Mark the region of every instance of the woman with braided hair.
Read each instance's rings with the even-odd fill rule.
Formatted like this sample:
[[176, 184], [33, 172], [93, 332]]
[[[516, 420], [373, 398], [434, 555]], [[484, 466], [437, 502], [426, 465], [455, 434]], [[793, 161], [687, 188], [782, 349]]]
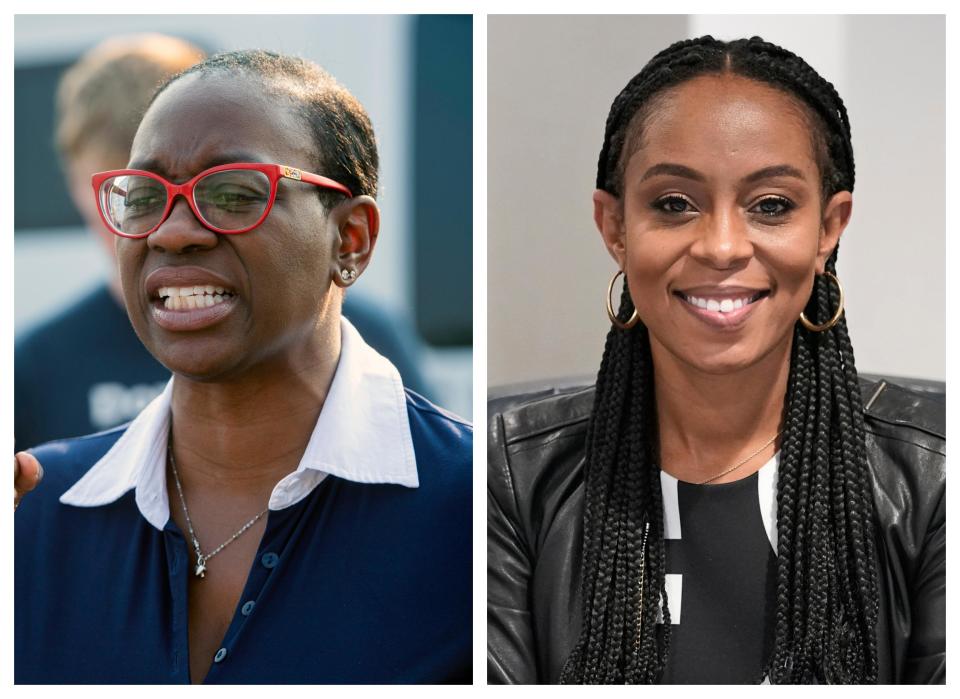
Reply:
[[618, 311], [607, 296], [611, 326], [595, 387], [502, 398], [491, 405], [489, 459], [489, 674], [491, 682], [632, 683], [894, 683], [945, 681], [945, 450], [943, 404], [883, 381], [874, 384], [858, 377], [843, 312], [843, 290], [836, 272], [837, 244], [851, 214], [855, 171], [848, 116], [837, 91], [801, 58], [760, 38], [723, 42], [707, 36], [674, 44], [655, 56], [616, 98], [608, 116], [593, 202], [595, 222], [612, 257], [624, 282]]

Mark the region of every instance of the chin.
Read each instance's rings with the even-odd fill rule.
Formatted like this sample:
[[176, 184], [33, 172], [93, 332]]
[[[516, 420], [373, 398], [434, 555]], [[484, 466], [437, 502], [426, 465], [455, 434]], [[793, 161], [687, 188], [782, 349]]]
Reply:
[[709, 361], [705, 361], [701, 358], [692, 359], [682, 358], [684, 362], [701, 373], [714, 376], [720, 376], [736, 374], [745, 370], [756, 364], [756, 360], [732, 357], [730, 358], [717, 358]]
[[172, 373], [197, 382], [212, 382], [225, 379], [236, 373], [241, 363], [237, 357], [230, 356], [222, 351], [222, 342], [210, 343], [182, 341], [174, 344], [154, 345], [146, 344], [147, 348], [154, 357], [159, 362]]
[[206, 383], [220, 381], [226, 379], [234, 372], [217, 362], [183, 362], [157, 357], [158, 361], [174, 374], [193, 381]]
[[658, 355], [669, 361], [677, 362], [697, 373], [714, 376], [734, 375], [754, 367], [769, 359], [771, 355], [782, 344], [774, 342], [757, 342], [758, 338], [742, 338], [725, 341], [718, 338], [706, 342], [689, 337], [684, 338], [678, 343], [676, 337], [671, 338], [672, 342], [663, 342], [651, 331], [651, 349], [655, 362]]
[[186, 370], [168, 367], [173, 374], [197, 383], [215, 383], [222, 382], [230, 377], [230, 372], [225, 372], [213, 370], [200, 370], [196, 369]]
[[701, 347], [684, 347], [676, 354], [682, 361], [703, 374], [717, 376], [732, 375], [755, 368], [764, 367], [771, 368], [771, 363], [789, 362], [792, 332], [779, 341], [772, 338], [764, 338], [764, 341], [740, 342], [725, 346]]

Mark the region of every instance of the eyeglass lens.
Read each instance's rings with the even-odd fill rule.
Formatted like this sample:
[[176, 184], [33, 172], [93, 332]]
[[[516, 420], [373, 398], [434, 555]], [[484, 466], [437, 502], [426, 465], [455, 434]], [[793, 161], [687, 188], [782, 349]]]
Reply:
[[[263, 215], [270, 202], [271, 180], [265, 173], [254, 170], [223, 170], [211, 174], [196, 182], [193, 192], [194, 202], [204, 223], [214, 228], [229, 231], [243, 230], [256, 224]], [[101, 208], [110, 225], [120, 232], [131, 236], [144, 235], [159, 224], [167, 204], [167, 192], [163, 182], [150, 177], [138, 175], [112, 177], [104, 182], [100, 190]]]

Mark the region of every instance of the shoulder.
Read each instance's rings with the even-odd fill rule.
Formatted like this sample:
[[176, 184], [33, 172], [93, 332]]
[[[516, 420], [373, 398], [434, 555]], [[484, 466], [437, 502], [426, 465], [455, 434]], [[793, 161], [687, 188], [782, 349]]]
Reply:
[[936, 525], [933, 520], [942, 515], [946, 475], [945, 401], [940, 397], [897, 385], [887, 380], [873, 381], [862, 380], [867, 456], [873, 480], [875, 502], [881, 526], [892, 526], [897, 523], [906, 523], [913, 532], [923, 532]]
[[945, 444], [945, 395], [904, 387], [886, 379], [875, 380], [860, 378], [865, 414], [869, 427], [873, 432], [894, 434], [914, 442], [940, 448]]
[[426, 478], [434, 476], [447, 483], [452, 481], [468, 488], [472, 478], [473, 427], [468, 421], [436, 405], [409, 389], [405, 389], [407, 412], [419, 476], [422, 484]]
[[559, 510], [582, 486], [586, 435], [595, 393], [593, 385], [578, 384], [492, 398], [488, 405], [488, 470], [487, 479], [489, 496], [504, 513], [516, 519], [521, 527], [533, 526], [537, 511], [548, 500]]
[[868, 458], [878, 480], [919, 481], [917, 485], [926, 490], [942, 488], [945, 480], [946, 427], [945, 422], [945, 401], [930, 394], [906, 388], [884, 380], [874, 382], [862, 380], [865, 428], [867, 435]]
[[127, 428], [128, 423], [105, 431], [80, 437], [50, 441], [29, 450], [40, 461], [44, 469], [44, 484], [51, 478], [67, 483], [67, 489], [77, 480], [113, 446]]
[[420, 433], [426, 433], [442, 441], [444, 445], [455, 449], [464, 447], [471, 448], [473, 428], [470, 422], [463, 418], [432, 403], [422, 396], [409, 389], [404, 389], [408, 415], [411, 423], [411, 430]]
[[107, 431], [76, 438], [58, 440], [42, 444], [29, 450], [39, 461], [43, 469], [43, 479], [36, 489], [24, 497], [16, 513], [18, 523], [36, 517], [48, 517], [52, 511], [61, 508], [60, 497], [83, 477], [106, 453], [116, 442], [126, 429], [127, 424]]
[[585, 428], [593, 408], [594, 386], [578, 384], [570, 386], [560, 386], [493, 398], [488, 402], [488, 416], [491, 429], [498, 423], [505, 437], [513, 444], [529, 441], [536, 441], [539, 436], [548, 436], [559, 430]]
[[434, 404], [419, 394], [408, 388], [404, 389], [408, 412], [411, 416], [416, 415], [430, 421], [447, 425], [452, 428], [472, 433], [472, 425], [468, 420]]

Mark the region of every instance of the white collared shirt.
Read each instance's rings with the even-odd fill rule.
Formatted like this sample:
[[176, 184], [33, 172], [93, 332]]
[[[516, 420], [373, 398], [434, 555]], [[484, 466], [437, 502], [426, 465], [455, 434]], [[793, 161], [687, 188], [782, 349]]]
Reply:
[[[341, 318], [341, 353], [331, 386], [308, 444], [297, 469], [279, 481], [272, 491], [268, 506], [270, 510], [281, 510], [302, 501], [328, 474], [361, 483], [389, 483], [414, 488], [419, 486], [413, 443], [408, 419], [406, 398], [399, 373], [389, 361], [367, 345], [356, 330], [345, 318]], [[162, 530], [171, 516], [166, 485], [166, 463], [173, 383], [172, 377], [163, 392], [136, 417], [114, 445], [77, 483], [61, 496], [60, 502], [79, 507], [96, 507], [114, 502], [134, 488], [136, 503], [143, 517], [158, 530]]]

